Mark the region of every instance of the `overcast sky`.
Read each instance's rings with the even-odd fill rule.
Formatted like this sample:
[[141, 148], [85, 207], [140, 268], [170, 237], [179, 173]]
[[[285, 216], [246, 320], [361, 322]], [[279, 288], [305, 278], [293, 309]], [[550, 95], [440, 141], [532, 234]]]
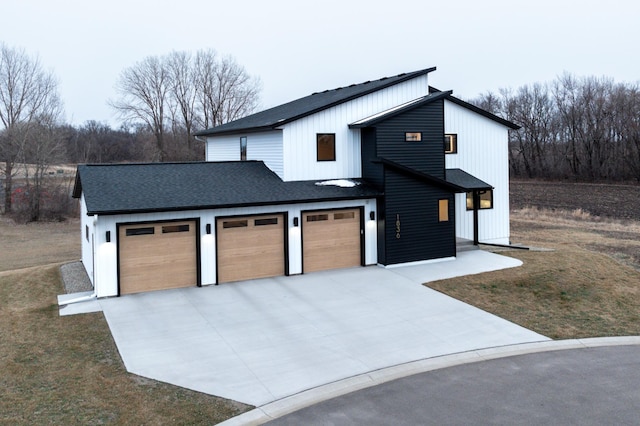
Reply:
[[636, 0], [538, 0], [534, 1], [502, 0], [327, 0], [310, 2], [287, 0], [209, 0], [0, 0], [0, 41], [38, 56], [45, 68], [53, 70], [59, 81], [67, 118], [72, 124], [81, 124], [88, 120], [118, 123], [106, 100], [115, 98], [114, 85], [121, 71], [149, 55], [161, 55], [177, 50], [214, 49], [222, 54], [231, 54], [252, 75], [260, 77], [263, 87], [260, 106], [267, 108], [319, 91], [435, 66], [438, 70], [430, 75], [430, 84], [464, 99], [472, 98], [483, 92], [553, 80], [565, 71], [580, 76], [609, 76], [620, 82], [640, 82], [640, 3]]

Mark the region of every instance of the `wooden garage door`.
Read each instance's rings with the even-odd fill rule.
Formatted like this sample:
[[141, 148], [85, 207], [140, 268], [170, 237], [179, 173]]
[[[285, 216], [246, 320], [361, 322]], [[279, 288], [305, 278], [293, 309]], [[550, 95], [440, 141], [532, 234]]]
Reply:
[[180, 221], [159, 223], [123, 225], [119, 227], [119, 264], [120, 272], [119, 276], [120, 294], [125, 294], [156, 290], [186, 287], [197, 285], [196, 221]]
[[360, 209], [351, 209], [347, 210], [341, 210], [308, 212], [303, 214], [303, 266], [304, 272], [350, 267], [361, 265], [361, 238]]
[[267, 215], [218, 219], [216, 228], [217, 234], [217, 255], [218, 283], [285, 275], [284, 214], [276, 215]]

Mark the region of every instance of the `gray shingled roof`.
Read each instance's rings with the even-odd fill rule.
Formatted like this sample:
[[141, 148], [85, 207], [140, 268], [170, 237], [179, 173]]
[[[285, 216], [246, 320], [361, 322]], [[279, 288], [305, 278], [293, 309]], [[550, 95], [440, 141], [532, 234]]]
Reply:
[[248, 116], [216, 127], [198, 132], [196, 136], [216, 135], [234, 133], [241, 131], [251, 131], [268, 130], [295, 120], [362, 96], [434, 71], [437, 68], [434, 67], [413, 72], [401, 74], [393, 77], [386, 77], [379, 80], [371, 81], [316, 93]]
[[103, 164], [78, 166], [73, 196], [77, 198], [84, 194], [89, 215], [98, 214], [113, 214], [187, 210], [230, 207], [287, 204], [302, 202], [371, 198], [382, 194], [364, 183], [351, 188], [315, 185], [316, 181], [284, 182], [260, 161], [237, 162], [152, 163], [138, 164]]
[[465, 189], [466, 191], [477, 190], [484, 190], [493, 189], [492, 185], [489, 184], [462, 170], [457, 168], [451, 169], [446, 169], [446, 181], [460, 187]]

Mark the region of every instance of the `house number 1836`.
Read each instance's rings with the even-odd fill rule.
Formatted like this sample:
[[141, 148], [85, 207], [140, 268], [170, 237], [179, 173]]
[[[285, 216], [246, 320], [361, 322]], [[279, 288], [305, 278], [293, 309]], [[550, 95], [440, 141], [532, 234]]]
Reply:
[[401, 227], [400, 217], [398, 213], [396, 216], [396, 223], [395, 221], [396, 229], [396, 238], [399, 239], [401, 238], [401, 233], [400, 235]]

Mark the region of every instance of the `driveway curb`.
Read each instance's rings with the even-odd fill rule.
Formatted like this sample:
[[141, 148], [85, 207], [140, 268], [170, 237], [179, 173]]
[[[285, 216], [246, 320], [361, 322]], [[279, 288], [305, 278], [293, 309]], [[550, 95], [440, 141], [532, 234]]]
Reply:
[[622, 337], [607, 337], [545, 341], [488, 348], [420, 360], [385, 368], [358, 375], [304, 391], [299, 393], [258, 407], [248, 412], [220, 423], [223, 426], [250, 425], [260, 425], [306, 407], [359, 390], [371, 387], [412, 375], [449, 367], [507, 357], [544, 352], [574, 349], [581, 349], [610, 346], [640, 345], [640, 336], [624, 336]]

